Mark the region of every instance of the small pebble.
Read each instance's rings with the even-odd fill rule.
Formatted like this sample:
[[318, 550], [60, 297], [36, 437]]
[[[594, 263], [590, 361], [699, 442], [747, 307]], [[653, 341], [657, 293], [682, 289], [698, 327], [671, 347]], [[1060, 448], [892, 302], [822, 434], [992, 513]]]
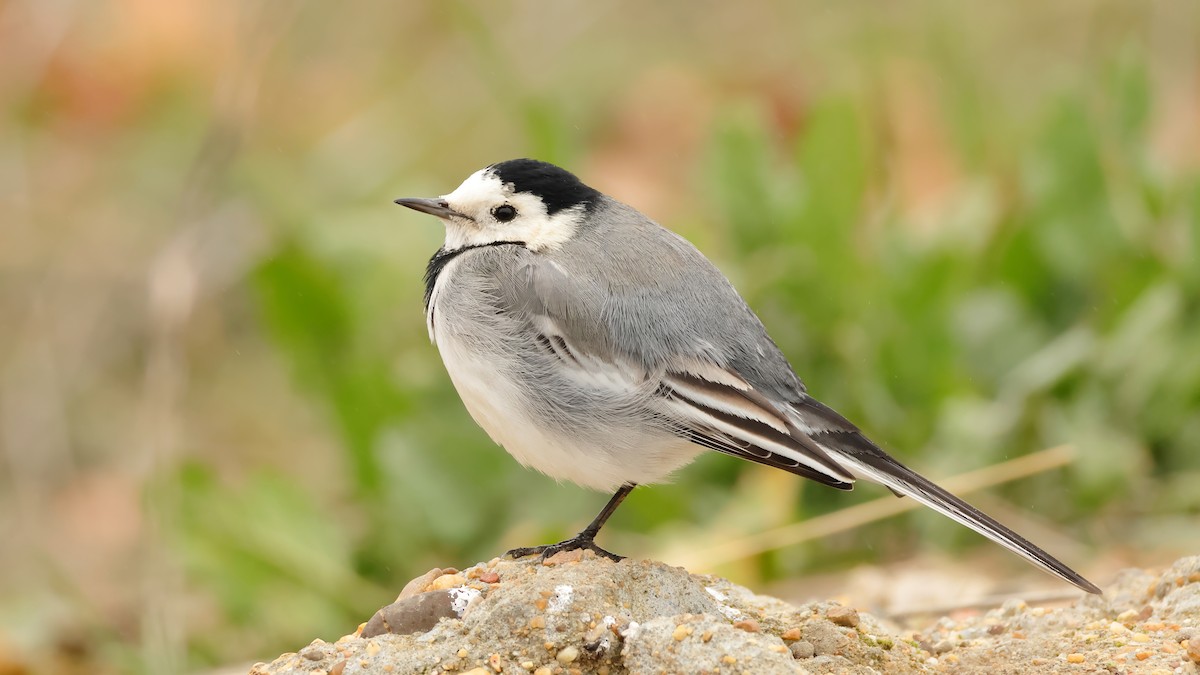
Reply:
[[1184, 648], [1186, 654], [1193, 662], [1200, 663], [1200, 639], [1190, 639], [1184, 644], [1179, 645]]
[[785, 645], [779, 644], [771, 645], [768, 648], [772, 651], [779, 653], [788, 653], [790, 652], [789, 648]]
[[758, 633], [760, 629], [758, 622], [753, 619], [746, 619], [734, 623], [734, 627], [750, 633]]
[[792, 643], [790, 646], [790, 650], [794, 658], [799, 659], [805, 659], [812, 658], [815, 654], [815, 648], [813, 644], [807, 641], [801, 640]]
[[534, 675], [552, 675], [552, 671], [550, 667], [543, 666], [538, 668], [538, 669], [534, 671]]
[[578, 549], [570, 551], [561, 551], [542, 561], [543, 566], [549, 566], [560, 565], [568, 563], [578, 563], [582, 556], [582, 549]]
[[387, 633], [398, 634], [405, 634], [428, 631], [434, 627], [440, 619], [458, 616], [453, 609], [453, 600], [447, 590], [423, 592], [379, 609], [361, 630], [361, 635], [368, 638]]
[[566, 665], [574, 662], [579, 656], [579, 649], [573, 646], [568, 646], [559, 651], [556, 656], [556, 660], [560, 663]]
[[1136, 660], [1146, 660], [1151, 655], [1150, 652], [1143, 651], [1135, 654]]
[[713, 632], [710, 630], [706, 630], [702, 633], [701, 638], [702, 642], [707, 643], [711, 640], [713, 636]]
[[802, 631], [798, 628], [791, 628], [782, 633], [780, 638], [786, 641], [792, 641], [799, 640], [802, 636]]
[[1080, 653], [1072, 653], [1067, 656], [1066, 659], [1069, 663], [1083, 663], [1085, 659], [1084, 655]]
[[463, 673], [463, 675], [491, 675], [491, 671], [483, 667], [477, 667]]
[[457, 658], [467, 658], [469, 655], [469, 651], [465, 648], [461, 648], [456, 652]]
[[1124, 624], [1131, 624], [1135, 622], [1139, 612], [1131, 609], [1121, 612], [1117, 617], [1117, 621], [1118, 621]]
[[465, 584], [468, 580], [463, 576], [454, 572], [454, 574], [445, 574], [435, 579], [430, 586], [431, 590], [446, 590], [459, 587]]
[[382, 649], [381, 645], [377, 642], [372, 641], [366, 646], [365, 650], [368, 656], [373, 657], [379, 654]]
[[341, 660], [332, 667], [329, 672], [329, 675], [342, 675], [346, 666], [348, 662], [345, 660]]
[[672, 638], [676, 641], [682, 641], [693, 634], [694, 630], [691, 626], [682, 625], [677, 625], [672, 634]]
[[528, 670], [533, 670], [535, 664], [531, 661], [522, 661], [520, 664], [521, 668]]
[[933, 644], [930, 650], [933, 654], [940, 654], [951, 651], [955, 646], [952, 641], [943, 639]]
[[853, 608], [849, 607], [833, 607], [826, 614], [826, 618], [833, 623], [840, 626], [852, 628], [858, 626], [860, 622], [860, 618], [857, 611]]
[[732, 656], [733, 655], [725, 654], [721, 659], [722, 662], [728, 664], [735, 664], [737, 661], [736, 657]]
[[499, 575], [493, 571], [488, 571], [479, 575], [479, 580], [485, 583], [491, 584], [494, 583], [498, 583], [500, 579]]
[[1132, 642], [1141, 643], [1145, 643], [1150, 641], [1150, 637], [1148, 635], [1141, 633], [1136, 633], [1130, 637]]
[[317, 644], [311, 644], [300, 650], [299, 655], [308, 660], [317, 661], [322, 660], [325, 656], [324, 652]]
[[441, 568], [434, 567], [424, 574], [408, 582], [403, 588], [396, 600], [398, 602], [414, 595], [427, 591], [430, 584], [437, 578], [447, 572]]
[[540, 629], [545, 628], [545, 618], [539, 615], [533, 617], [530, 621], [530, 627], [536, 629]]

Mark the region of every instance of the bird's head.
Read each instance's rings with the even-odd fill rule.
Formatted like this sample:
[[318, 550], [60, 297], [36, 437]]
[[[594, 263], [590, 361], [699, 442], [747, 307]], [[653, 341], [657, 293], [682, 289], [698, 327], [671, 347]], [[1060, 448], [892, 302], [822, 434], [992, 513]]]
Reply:
[[552, 164], [532, 159], [515, 159], [491, 165], [472, 174], [453, 191], [438, 198], [403, 198], [394, 200], [397, 204], [438, 217], [446, 227], [446, 250], [504, 241], [519, 242], [534, 251], [556, 249], [574, 235], [588, 212], [595, 208], [602, 196], [600, 192], [584, 184], [573, 174]]

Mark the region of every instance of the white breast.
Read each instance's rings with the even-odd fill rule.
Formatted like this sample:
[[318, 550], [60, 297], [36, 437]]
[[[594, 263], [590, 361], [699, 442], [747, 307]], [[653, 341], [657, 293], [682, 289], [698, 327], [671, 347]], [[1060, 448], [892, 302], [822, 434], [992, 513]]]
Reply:
[[460, 259], [450, 262], [439, 276], [431, 296], [427, 325], [455, 388], [472, 418], [500, 445], [522, 464], [555, 478], [599, 490], [611, 491], [626, 483], [644, 484], [662, 481], [673, 471], [691, 460], [701, 449], [681, 439], [662, 435], [661, 430], [642, 429], [637, 420], [580, 420], [579, 433], [563, 433], [540, 421], [525, 388], [529, 379], [508, 371], [519, 362], [506, 356], [502, 338], [480, 344], [479, 340], [466, 339], [445, 314], [446, 285], [451, 283]]

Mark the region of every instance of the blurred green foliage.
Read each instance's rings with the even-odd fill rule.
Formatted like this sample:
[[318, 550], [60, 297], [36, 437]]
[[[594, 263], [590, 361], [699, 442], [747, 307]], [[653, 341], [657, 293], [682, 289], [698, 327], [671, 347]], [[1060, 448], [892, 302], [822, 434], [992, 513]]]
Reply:
[[[1079, 450], [1071, 467], [991, 490], [989, 499], [1055, 528], [1064, 547], [1076, 539], [1098, 556], [1195, 543], [1200, 477], [1200, 152], [1196, 9], [1183, 4], [975, 5], [916, 0], [886, 7], [789, 3], [371, 3], [353, 11], [314, 2], [132, 4], [36, 13], [26, 1], [0, 18], [0, 58], [21, 65], [1, 77], [0, 165], [8, 239], [0, 248], [2, 377], [0, 523], [11, 546], [0, 552], [0, 590], [16, 599], [0, 608], [0, 643], [51, 644], [68, 632], [94, 645], [93, 661], [122, 671], [165, 672], [270, 655], [351, 631], [411, 578], [433, 566], [467, 566], [514, 546], [553, 541], [575, 532], [607, 498], [524, 470], [491, 443], [465, 412], [424, 332], [420, 275], [443, 235], [437, 222], [391, 206], [392, 197], [443, 194], [484, 164], [522, 155], [554, 161], [688, 237], [732, 278], [815, 395], [843, 413], [904, 461], [932, 478], [974, 469], [1066, 442]], [[712, 454], [679, 473], [676, 483], [636, 490], [603, 533], [604, 545], [623, 554], [664, 557], [880, 497], [885, 490], [832, 491]], [[940, 516], [922, 512], [719, 568], [743, 583], [760, 584], [863, 562], [888, 563], [929, 550], [962, 552], [983, 540]], [[64, 32], [12, 31], [25, 9]]]

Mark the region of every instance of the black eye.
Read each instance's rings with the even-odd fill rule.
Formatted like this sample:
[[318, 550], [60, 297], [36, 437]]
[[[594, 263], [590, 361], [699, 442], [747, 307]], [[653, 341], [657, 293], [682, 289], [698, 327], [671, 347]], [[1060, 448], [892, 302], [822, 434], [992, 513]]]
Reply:
[[512, 205], [504, 204], [493, 209], [492, 214], [497, 221], [504, 222], [508, 222], [512, 220], [516, 217], [517, 213], [516, 209]]

